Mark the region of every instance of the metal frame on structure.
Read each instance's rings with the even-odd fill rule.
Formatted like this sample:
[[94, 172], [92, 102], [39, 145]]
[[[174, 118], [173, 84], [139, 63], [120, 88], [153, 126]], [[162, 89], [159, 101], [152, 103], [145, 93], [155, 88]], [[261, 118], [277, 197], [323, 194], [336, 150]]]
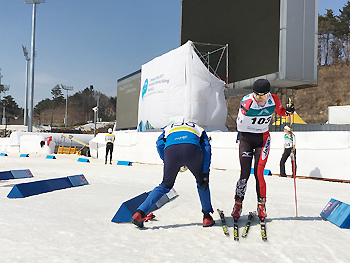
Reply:
[[[207, 66], [211, 73], [213, 73], [216, 77], [220, 78], [217, 73], [218, 68], [222, 60], [223, 56], [226, 50], [226, 79], [225, 83], [228, 84], [229, 73], [229, 69], [228, 58], [229, 60], [228, 53], [228, 44], [223, 45], [217, 44], [205, 43], [193, 42], [193, 46], [195, 51], [200, 58], [203, 63]], [[221, 51], [221, 54], [219, 59], [216, 65], [216, 68], [211, 67], [209, 63], [210, 61], [210, 55]], [[218, 48], [212, 51], [206, 53], [202, 53], [197, 49], [196, 45], [201, 46], [211, 46], [218, 47]]]
[[[229, 96], [227, 90], [229, 82], [229, 58], [228, 49], [229, 45], [227, 44], [223, 45], [217, 44], [203, 43], [193, 42], [193, 46], [195, 51], [201, 60], [208, 68], [210, 72], [214, 74], [217, 78], [221, 79], [219, 75], [218, 77], [217, 71], [220, 64], [222, 60], [224, 54], [226, 53], [226, 57], [225, 59], [226, 67], [225, 65], [226, 71], [226, 77], [224, 93], [226, 101]], [[210, 65], [210, 55], [221, 51], [221, 54], [216, 66], [214, 70]], [[211, 51], [206, 53], [202, 53], [197, 49], [195, 45], [210, 46], [218, 47], [217, 48]], [[227, 111], [227, 116], [233, 120], [235, 122], [234, 118]]]

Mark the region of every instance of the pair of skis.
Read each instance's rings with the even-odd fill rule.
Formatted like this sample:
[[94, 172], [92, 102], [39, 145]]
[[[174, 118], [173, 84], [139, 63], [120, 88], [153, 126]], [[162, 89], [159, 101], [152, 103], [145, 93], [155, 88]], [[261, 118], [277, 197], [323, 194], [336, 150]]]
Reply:
[[[242, 236], [244, 238], [246, 238], [248, 234], [251, 224], [256, 214], [255, 210], [254, 212], [249, 212], [249, 214], [247, 220], [245, 224], [244, 230]], [[263, 241], [267, 241], [266, 226], [265, 219], [261, 220], [260, 218], [261, 236]], [[239, 235], [238, 220], [234, 220], [234, 239], [235, 241], [239, 241]]]
[[[247, 237], [251, 224], [256, 214], [255, 210], [254, 212], [249, 212], [248, 218], [246, 222], [242, 237], [245, 238]], [[223, 230], [225, 235], [229, 237], [229, 233], [224, 214], [220, 209], [217, 209], [218, 212], [221, 220]], [[265, 220], [260, 220], [261, 232], [261, 236], [263, 241], [267, 241], [266, 226]], [[233, 236], [235, 241], [239, 241], [239, 235], [238, 220], [234, 220], [234, 222], [233, 229], [234, 227]]]

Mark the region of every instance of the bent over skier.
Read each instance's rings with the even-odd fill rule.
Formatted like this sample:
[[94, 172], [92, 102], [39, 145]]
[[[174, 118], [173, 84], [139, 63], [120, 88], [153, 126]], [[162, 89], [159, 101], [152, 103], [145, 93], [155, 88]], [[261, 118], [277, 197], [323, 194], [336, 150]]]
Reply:
[[237, 221], [241, 214], [242, 210], [242, 206], [247, 186], [247, 182], [250, 176], [252, 160], [254, 156], [254, 174], [256, 182], [256, 189], [258, 206], [257, 207], [258, 217], [263, 221], [267, 216], [265, 204], [266, 202], [266, 185], [264, 177], [264, 169], [268, 158], [271, 141], [269, 131], [269, 124], [271, 120], [273, 112], [276, 111], [279, 116], [286, 116], [290, 113], [294, 112], [294, 105], [292, 104], [286, 109], [281, 104], [281, 102], [277, 95], [270, 93], [270, 84], [268, 80], [264, 79], [257, 79], [253, 85], [253, 92], [243, 97], [241, 101], [237, 119], [237, 129], [240, 135], [239, 155], [241, 170], [240, 177], [236, 185], [235, 198], [235, 202], [231, 216]]
[[152, 207], [162, 196], [170, 191], [174, 184], [178, 173], [181, 167], [187, 166], [194, 176], [196, 180], [198, 193], [202, 208], [203, 216], [203, 227], [210, 227], [215, 223], [210, 215], [213, 211], [210, 194], [209, 185], [209, 177], [211, 158], [211, 147], [206, 132], [196, 124], [191, 122], [174, 123], [164, 128], [163, 132], [158, 138], [157, 143], [157, 149], [160, 157], [164, 163], [164, 170], [162, 183], [154, 188], [149, 194], [145, 201], [137, 208], [137, 212], [132, 217], [131, 222], [142, 229], [146, 215], [150, 212]]

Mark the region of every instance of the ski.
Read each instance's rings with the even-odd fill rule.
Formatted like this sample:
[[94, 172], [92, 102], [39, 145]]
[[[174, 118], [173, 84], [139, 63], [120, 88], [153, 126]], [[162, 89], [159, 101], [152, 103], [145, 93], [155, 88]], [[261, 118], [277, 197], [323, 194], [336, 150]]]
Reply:
[[221, 220], [222, 226], [223, 231], [226, 236], [230, 236], [229, 235], [228, 227], [227, 226], [225, 217], [223, 211], [222, 211], [219, 209], [217, 209], [219, 215]]
[[243, 238], [247, 237], [251, 224], [253, 219], [256, 214], [255, 210], [254, 212], [249, 212], [248, 218], [246, 222], [244, 230], [242, 236]]
[[263, 241], [267, 241], [267, 240], [266, 226], [265, 219], [260, 219], [261, 232], [261, 236]]
[[147, 222], [155, 218], [155, 215], [152, 213], [149, 214], [145, 217], [144, 222]]
[[235, 220], [234, 218], [234, 225], [233, 223], [234, 231], [234, 239], [235, 241], [239, 241], [239, 231], [238, 224], [238, 220]]

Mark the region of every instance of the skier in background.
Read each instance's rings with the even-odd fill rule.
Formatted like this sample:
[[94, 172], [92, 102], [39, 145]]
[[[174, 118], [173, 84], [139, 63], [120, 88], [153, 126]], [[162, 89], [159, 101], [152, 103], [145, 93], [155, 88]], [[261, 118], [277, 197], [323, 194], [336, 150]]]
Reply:
[[110, 153], [110, 164], [112, 164], [112, 156], [114, 144], [115, 139], [115, 135], [112, 133], [112, 129], [110, 128], [108, 130], [108, 134], [105, 136], [106, 146], [105, 164], [107, 164], [107, 159], [109, 151]]
[[184, 122], [180, 123], [174, 123], [164, 128], [163, 133], [159, 136], [156, 144], [158, 153], [164, 164], [163, 178], [162, 183], [154, 188], [149, 194], [145, 201], [137, 208], [137, 212], [132, 217], [131, 222], [142, 229], [145, 218], [150, 211], [151, 207], [165, 194], [169, 192], [175, 183], [176, 177], [181, 167], [186, 166], [192, 173], [196, 180], [198, 193], [202, 208], [203, 216], [203, 227], [210, 227], [215, 223], [210, 215], [213, 211], [210, 194], [209, 185], [209, 169], [211, 161], [211, 147], [206, 132], [200, 127], [194, 123], [190, 122], [187, 123]]
[[243, 97], [241, 101], [237, 119], [237, 129], [240, 134], [239, 156], [240, 160], [241, 172], [240, 177], [236, 185], [235, 198], [235, 203], [231, 215], [236, 222], [241, 215], [243, 202], [251, 169], [252, 160], [254, 156], [254, 174], [256, 182], [256, 189], [258, 206], [257, 207], [258, 217], [263, 221], [267, 215], [265, 206], [266, 200], [266, 185], [263, 172], [268, 158], [271, 141], [269, 131], [269, 124], [271, 120], [273, 112], [276, 111], [279, 116], [286, 116], [290, 113], [294, 112], [294, 105], [292, 104], [286, 109], [281, 104], [281, 102], [277, 95], [270, 93], [270, 84], [268, 80], [264, 79], [257, 79], [253, 85], [253, 92]]
[[[285, 126], [284, 129], [285, 134], [284, 137], [284, 151], [281, 158], [280, 163], [280, 176], [282, 177], [286, 177], [285, 167], [285, 163], [290, 155], [291, 159], [294, 151], [294, 161], [296, 161], [296, 151], [295, 146], [296, 142], [295, 135], [291, 133], [291, 129], [289, 126]], [[292, 151], [293, 148], [293, 153]]]

